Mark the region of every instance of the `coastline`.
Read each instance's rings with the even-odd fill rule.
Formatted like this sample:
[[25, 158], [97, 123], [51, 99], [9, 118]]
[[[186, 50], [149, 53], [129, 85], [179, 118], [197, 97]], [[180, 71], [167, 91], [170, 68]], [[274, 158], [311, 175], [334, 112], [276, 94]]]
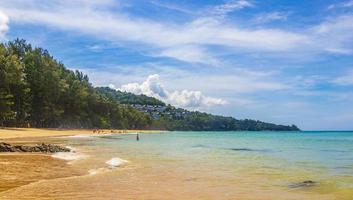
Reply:
[[9, 127], [7, 128], [0, 128], [0, 140], [12, 139], [21, 138], [28, 138], [43, 137], [64, 136], [85, 135], [108, 134], [119, 134], [142, 133], [160, 133], [167, 132], [169, 131], [161, 130], [132, 130], [110, 129], [99, 129], [99, 133], [93, 131], [96, 129], [70, 129], [48, 128], [13, 128]]

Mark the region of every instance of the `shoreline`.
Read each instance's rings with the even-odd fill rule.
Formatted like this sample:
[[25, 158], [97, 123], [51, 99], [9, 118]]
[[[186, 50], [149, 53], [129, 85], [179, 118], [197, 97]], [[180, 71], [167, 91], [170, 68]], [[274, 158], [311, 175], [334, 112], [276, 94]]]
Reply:
[[169, 131], [161, 130], [134, 130], [112, 129], [99, 129], [98, 128], [99, 132], [96, 132], [97, 129], [70, 129], [48, 128], [16, 128], [6, 127], [4, 128], [0, 128], [0, 140], [12, 139], [23, 138], [48, 137], [64, 136], [85, 135], [109, 134], [119, 134], [142, 133], [162, 133], [167, 132]]

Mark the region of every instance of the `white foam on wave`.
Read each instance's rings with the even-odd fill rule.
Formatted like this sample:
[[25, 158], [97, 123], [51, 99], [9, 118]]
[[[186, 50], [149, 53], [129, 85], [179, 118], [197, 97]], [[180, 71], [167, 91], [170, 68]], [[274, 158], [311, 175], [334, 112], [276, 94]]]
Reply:
[[60, 152], [53, 154], [52, 157], [65, 160], [68, 161], [78, 160], [78, 159], [82, 158], [82, 155], [77, 154], [79, 153], [71, 152]]
[[80, 139], [95, 138], [100, 137], [111, 136], [115, 134], [109, 134], [105, 133], [103, 134], [82, 134], [76, 135], [66, 136], [62, 136], [66, 138]]
[[89, 175], [94, 175], [105, 172], [108, 172], [114, 169], [115, 168], [120, 166], [124, 164], [130, 162], [117, 157], [114, 157], [109, 160], [105, 162], [108, 166], [106, 167], [99, 168], [95, 169], [91, 169], [88, 171]]
[[65, 136], [63, 137], [70, 138], [89, 138], [93, 137], [93, 135], [85, 134], [79, 134], [81, 135], [77, 135]]
[[129, 162], [129, 161], [121, 159], [122, 158], [115, 157], [111, 159], [107, 161], [106, 160], [106, 164], [110, 165], [108, 166], [111, 167], [117, 167]]
[[121, 134], [127, 135], [131, 135], [142, 134], [138, 132], [126, 132], [128, 133], [123, 133]]
[[88, 171], [89, 175], [96, 175], [96, 174], [104, 172], [108, 170], [107, 168], [99, 168], [97, 169], [91, 169]]
[[53, 154], [52, 157], [55, 158], [64, 160], [68, 161], [72, 161], [70, 162], [81, 159], [86, 157], [86, 155], [81, 153], [78, 153], [75, 148], [69, 146], [65, 146], [70, 149], [70, 152], [58, 152]]

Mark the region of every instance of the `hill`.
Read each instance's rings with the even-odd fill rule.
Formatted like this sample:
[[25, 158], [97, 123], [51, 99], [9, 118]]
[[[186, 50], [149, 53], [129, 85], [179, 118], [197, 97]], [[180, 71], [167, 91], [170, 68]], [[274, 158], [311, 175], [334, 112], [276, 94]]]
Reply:
[[[149, 116], [153, 119], [151, 127], [157, 129], [177, 130], [194, 131], [260, 131], [264, 130], [283, 131], [299, 131], [299, 128], [294, 125], [289, 126], [281, 125], [277, 125], [272, 123], [268, 123], [256, 120], [247, 119], [243, 120], [238, 120], [232, 117], [226, 117], [195, 111], [190, 111], [180, 108], [176, 108], [170, 105], [167, 105], [161, 101], [155, 98], [142, 95], [137, 95], [127, 92], [123, 92], [105, 87], [95, 88], [112, 101], [115, 100], [120, 103], [129, 105], [143, 113]], [[125, 97], [129, 97], [127, 102]]]

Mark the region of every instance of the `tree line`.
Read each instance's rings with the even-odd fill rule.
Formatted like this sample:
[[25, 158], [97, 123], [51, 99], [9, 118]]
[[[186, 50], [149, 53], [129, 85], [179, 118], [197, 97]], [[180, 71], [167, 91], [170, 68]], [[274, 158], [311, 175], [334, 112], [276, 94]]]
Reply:
[[151, 124], [151, 118], [130, 107], [111, 100], [104, 95], [100, 94], [91, 84], [88, 77], [81, 72], [66, 69], [63, 64], [54, 59], [47, 51], [41, 48], [34, 48], [24, 40], [17, 39], [5, 44], [0, 44], [0, 125], [5, 126], [28, 127], [42, 127], [46, 128], [51, 127], [74, 128], [119, 128], [123, 129], [146, 128]]
[[230, 117], [220, 116], [196, 111], [190, 112], [188, 110], [184, 117], [176, 117], [164, 116], [160, 119], [154, 120], [152, 125], [161, 129], [173, 130], [188, 131], [298, 131], [300, 130], [297, 126], [293, 125], [279, 125], [271, 123], [264, 122], [257, 120], [248, 119], [240, 120]]
[[167, 105], [163, 102], [153, 97], [150, 97], [143, 94], [138, 95], [128, 92], [121, 91], [117, 90], [107, 87], [96, 87], [96, 88], [99, 92], [104, 94], [109, 98], [113, 100], [117, 101], [122, 104], [133, 105], [133, 104], [146, 105], [163, 106]]

